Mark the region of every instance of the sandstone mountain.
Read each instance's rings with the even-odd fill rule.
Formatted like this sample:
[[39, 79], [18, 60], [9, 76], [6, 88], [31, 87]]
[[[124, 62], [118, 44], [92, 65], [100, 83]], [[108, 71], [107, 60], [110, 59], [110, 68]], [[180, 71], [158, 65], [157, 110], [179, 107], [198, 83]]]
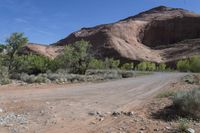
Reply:
[[179, 59], [191, 56], [200, 54], [200, 15], [191, 12], [183, 9], [177, 8], [171, 8], [163, 6], [160, 6], [141, 13], [135, 16], [132, 16], [114, 23], [101, 25], [95, 27], [89, 28], [83, 28], [79, 31], [75, 32], [71, 34], [67, 37], [53, 44], [48, 46], [34, 45], [27, 45], [26, 48], [30, 51], [48, 56], [53, 58], [53, 57], [57, 56], [65, 45], [74, 43], [76, 41], [84, 39], [88, 41], [92, 44], [93, 52], [98, 58], [113, 57], [119, 59], [123, 61], [139, 61], [146, 60], [154, 62], [170, 62]]

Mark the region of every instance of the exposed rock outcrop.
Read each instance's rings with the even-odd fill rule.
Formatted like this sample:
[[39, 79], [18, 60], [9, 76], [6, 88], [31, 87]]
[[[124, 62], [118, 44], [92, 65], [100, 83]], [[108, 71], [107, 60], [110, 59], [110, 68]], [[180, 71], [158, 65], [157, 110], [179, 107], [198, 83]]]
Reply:
[[27, 44], [24, 48], [23, 46], [23, 49], [19, 52], [23, 54], [28, 54], [30, 53], [38, 55], [43, 55], [45, 56], [53, 59], [54, 58], [58, 55], [63, 51], [63, 47], [59, 46], [55, 46], [47, 45], [49, 46], [45, 45], [32, 43]]
[[67, 37], [50, 46], [51, 48], [54, 46], [64, 46], [68, 44], [74, 43], [76, 41], [83, 39], [91, 42], [94, 54], [100, 58], [111, 57], [123, 60], [133, 60], [137, 61], [146, 60], [156, 62], [166, 62], [175, 60], [196, 54], [200, 54], [200, 44], [198, 38], [200, 38], [200, 15], [193, 13], [183, 9], [160, 6], [139, 14], [119, 21], [115, 23], [100, 25], [95, 27], [89, 28], [83, 28], [79, 31], [75, 32], [71, 34]]

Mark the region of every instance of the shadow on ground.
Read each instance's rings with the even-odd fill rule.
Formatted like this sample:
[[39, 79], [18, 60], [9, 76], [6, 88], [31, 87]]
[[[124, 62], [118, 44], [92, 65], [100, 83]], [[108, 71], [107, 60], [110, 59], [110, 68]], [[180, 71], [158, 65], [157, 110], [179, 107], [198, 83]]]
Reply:
[[168, 106], [164, 108], [152, 113], [151, 116], [153, 119], [162, 120], [167, 122], [170, 121], [175, 121], [179, 119], [180, 118], [184, 118], [200, 122], [200, 120], [196, 118], [192, 115], [187, 113], [181, 112], [177, 109], [178, 108], [172, 105], [171, 105], [169, 106]]

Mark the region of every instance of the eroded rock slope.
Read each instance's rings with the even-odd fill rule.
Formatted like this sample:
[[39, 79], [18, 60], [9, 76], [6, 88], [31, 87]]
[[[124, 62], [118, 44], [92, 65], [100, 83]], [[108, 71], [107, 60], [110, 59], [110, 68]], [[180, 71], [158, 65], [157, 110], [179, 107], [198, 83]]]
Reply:
[[[75, 32], [71, 34], [67, 37], [51, 45], [51, 49], [54, 46], [64, 46], [75, 42], [83, 39], [91, 42], [93, 50], [92, 50], [95, 55], [101, 58], [109, 57], [113, 57], [119, 59], [123, 61], [130, 60], [138, 61], [145, 60], [156, 62], [167, 62], [194, 55], [195, 54], [200, 54], [200, 44], [198, 38], [200, 38], [200, 15], [188, 11], [183, 9], [175, 8], [171, 8], [163, 6], [160, 6], [134, 16], [132, 16], [114, 23], [102, 25], [90, 28], [83, 28], [79, 31]], [[53, 54], [53, 58], [58, 54]]]

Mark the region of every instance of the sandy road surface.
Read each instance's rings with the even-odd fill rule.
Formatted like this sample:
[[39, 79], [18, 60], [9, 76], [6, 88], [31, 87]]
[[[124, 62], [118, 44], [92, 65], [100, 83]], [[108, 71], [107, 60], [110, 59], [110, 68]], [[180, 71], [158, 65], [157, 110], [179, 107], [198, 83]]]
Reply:
[[48, 88], [42, 89], [31, 89], [31, 88], [15, 90], [11, 89], [11, 90], [0, 89], [0, 95], [1, 107], [6, 111], [0, 115], [5, 115], [10, 112], [14, 112], [17, 114], [26, 114], [25, 116], [28, 122], [24, 124], [19, 124], [15, 122], [9, 122], [13, 125], [4, 125], [0, 127], [0, 132], [9, 132], [14, 133], [14, 129], [16, 131], [15, 133], [48, 133], [66, 133], [91, 132], [94, 127], [90, 127], [90, 123], [95, 119], [87, 113], [97, 111], [105, 113], [116, 111], [127, 111], [131, 108], [138, 105], [154, 96], [162, 90], [166, 88], [166, 86], [175, 81], [186, 74], [178, 73], [156, 73], [151, 75], [113, 81], [101, 83], [90, 83], [78, 84], [65, 87], [61, 88], [49, 89]]

